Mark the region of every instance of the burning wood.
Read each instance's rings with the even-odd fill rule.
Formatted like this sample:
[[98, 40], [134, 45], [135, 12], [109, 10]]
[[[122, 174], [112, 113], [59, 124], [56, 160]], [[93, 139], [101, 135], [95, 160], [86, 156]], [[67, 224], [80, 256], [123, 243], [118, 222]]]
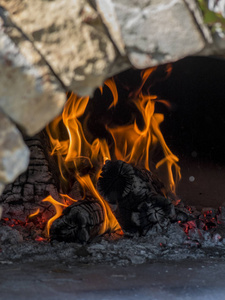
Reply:
[[51, 240], [63, 241], [68, 242], [78, 242], [80, 243], [89, 242], [95, 238], [99, 233], [103, 224], [104, 220], [104, 213], [103, 209], [98, 200], [91, 198], [87, 198], [84, 200], [78, 201], [69, 206], [64, 210], [62, 215], [57, 219], [53, 223], [50, 229], [50, 236]]
[[158, 224], [161, 228], [166, 227], [168, 223], [176, 218], [174, 206], [169, 199], [165, 197], [162, 191], [163, 189], [163, 184], [149, 171], [136, 168], [131, 165], [119, 160], [114, 162], [110, 161], [107, 161], [102, 170], [102, 172], [98, 181], [98, 188], [103, 197], [112, 205], [116, 205], [115, 216], [124, 230], [138, 232], [144, 235], [155, 225]]
[[[31, 138], [26, 138], [26, 144], [30, 152], [30, 159], [28, 169], [14, 181], [14, 183], [7, 185], [3, 193], [0, 197], [0, 203], [3, 208], [3, 218], [17, 219], [25, 222], [27, 216], [34, 212], [39, 208], [42, 215], [46, 215], [47, 219], [54, 214], [54, 209], [41, 203], [41, 200], [50, 193], [55, 199], [59, 199], [58, 192], [59, 187], [56, 168], [54, 163], [48, 155], [48, 144], [46, 140], [46, 136], [42, 133]], [[13, 164], [9, 164], [8, 167], [11, 175], [12, 173], [9, 167]], [[20, 153], [16, 147], [16, 152]], [[18, 159], [17, 156], [12, 160]], [[15, 144], [15, 137], [14, 142]]]
[[[115, 215], [123, 229], [129, 232], [138, 232], [142, 235], [146, 235], [149, 230], [155, 225], [165, 229], [170, 222], [176, 219], [176, 215], [174, 206], [169, 199], [163, 195], [163, 185], [150, 171], [136, 168], [129, 164], [119, 160], [114, 162], [107, 161], [102, 170], [98, 183], [98, 188], [103, 197], [112, 205], [116, 205]], [[84, 200], [80, 200], [65, 208], [60, 217], [54, 220], [50, 228], [50, 239], [59, 241], [84, 243], [89, 242], [102, 233], [106, 234], [108, 230], [101, 231], [104, 225], [105, 215], [102, 203], [96, 198], [86, 196]]]
[[[81, 123], [83, 115], [86, 110], [90, 97], [79, 97], [71, 92], [69, 96], [62, 115], [56, 118], [47, 128], [52, 148], [52, 154], [57, 155], [62, 189], [66, 186], [71, 186], [71, 175], [79, 184], [83, 191], [84, 204], [80, 201], [63, 212], [62, 206], [67, 207], [70, 203], [65, 203], [65, 194], [62, 198], [64, 203], [57, 202], [51, 196], [43, 200], [51, 202], [55, 206], [56, 214], [48, 223], [48, 229], [51, 239], [87, 242], [96, 236], [110, 232], [114, 232], [122, 228], [128, 231], [145, 234], [156, 224], [164, 228], [175, 216], [174, 206], [169, 199], [165, 198], [163, 190], [163, 185], [149, 170], [149, 151], [157, 146], [161, 147], [162, 155], [155, 168], [166, 168], [168, 177], [167, 184], [169, 189], [173, 191], [175, 187], [175, 181], [173, 177], [173, 173], [179, 178], [179, 167], [177, 163], [178, 159], [170, 150], [166, 144], [159, 127], [164, 115], [154, 113], [157, 97], [150, 94], [148, 88], [143, 94], [142, 89], [154, 69], [149, 69], [141, 72], [141, 85], [135, 91], [131, 91], [128, 96], [143, 118], [143, 125], [138, 125], [137, 121], [132, 119], [129, 123], [121, 126], [106, 127], [108, 134], [112, 135], [113, 144], [109, 145], [106, 139], [94, 138], [85, 125]], [[112, 94], [113, 100], [108, 109], [115, 108], [118, 102], [118, 93], [115, 79], [110, 79], [105, 82]], [[111, 153], [118, 161], [114, 163], [108, 161], [103, 168], [103, 177], [99, 179], [99, 188], [106, 200], [97, 191], [95, 185], [105, 161], [111, 159]], [[97, 202], [91, 204], [91, 208], [86, 200], [89, 193]], [[117, 204], [118, 208], [114, 215], [108, 204]], [[145, 165], [145, 171], [131, 165]], [[103, 213], [103, 223], [99, 215], [99, 208]], [[85, 233], [82, 239], [78, 229]], [[115, 180], [118, 176], [119, 180]]]
[[[178, 158], [171, 152], [166, 143], [160, 130], [160, 125], [163, 120], [163, 115], [155, 112], [155, 106], [157, 102], [157, 96], [151, 95], [148, 88], [143, 88], [154, 69], [149, 69], [140, 73], [141, 85], [134, 91], [130, 91], [128, 98], [135, 106], [143, 120], [139, 122], [133, 118], [127, 123], [119, 126], [112, 124], [105, 124], [106, 129], [111, 138], [111, 145], [107, 143], [107, 139], [95, 138], [82, 122], [87, 122], [82, 119], [88, 105], [89, 97], [79, 97], [71, 92], [69, 96], [62, 115], [58, 116], [46, 129], [49, 136], [53, 154], [57, 155], [58, 169], [59, 176], [60, 181], [57, 191], [69, 192], [74, 181], [78, 182], [83, 192], [82, 197], [73, 199], [64, 194], [57, 198], [52, 194], [43, 200], [54, 205], [57, 214], [48, 221], [47, 230], [52, 240], [71, 242], [89, 242], [98, 235], [115, 232], [122, 229], [131, 232], [136, 232], [144, 236], [154, 227], [166, 228], [170, 222], [176, 220], [175, 208], [170, 199], [165, 197], [167, 190], [175, 191], [176, 177], [179, 178]], [[156, 165], [156, 169], [165, 169], [167, 176], [167, 188], [149, 171], [150, 159], [149, 153], [158, 147], [162, 149]], [[104, 83], [111, 91], [113, 99], [109, 109], [116, 108], [119, 98], [115, 79], [110, 79]], [[115, 216], [109, 205], [116, 205]], [[46, 176], [47, 182], [52, 181], [53, 177]], [[114, 162], [110, 161], [111, 156], [118, 160]], [[97, 180], [99, 190], [103, 197], [96, 190]], [[145, 169], [135, 167], [143, 165]], [[103, 165], [101, 177], [99, 177]]]

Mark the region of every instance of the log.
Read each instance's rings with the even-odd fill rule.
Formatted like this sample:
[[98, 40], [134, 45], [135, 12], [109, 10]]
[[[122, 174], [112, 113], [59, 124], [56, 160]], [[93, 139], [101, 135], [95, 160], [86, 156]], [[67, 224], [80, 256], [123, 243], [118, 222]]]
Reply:
[[170, 221], [176, 219], [176, 215], [174, 206], [170, 200], [163, 195], [163, 184], [149, 171], [136, 168], [131, 165], [119, 160], [116, 161], [107, 161], [103, 167], [102, 172], [98, 181], [97, 186], [100, 193], [109, 203], [115, 207], [114, 211], [115, 215], [123, 230], [131, 232], [138, 232], [142, 235], [145, 235], [154, 225], [159, 224], [159, 226], [163, 227], [167, 226]]
[[[7, 184], [0, 198], [0, 203], [3, 208], [3, 218], [12, 218], [24, 221], [26, 220], [27, 216], [34, 212], [39, 208], [41, 213], [47, 217], [52, 217], [54, 214], [54, 209], [51, 204], [42, 203], [42, 200], [50, 194], [58, 201], [60, 198], [58, 193], [59, 189], [59, 183], [57, 177], [57, 173], [55, 174], [53, 162], [51, 164], [51, 158], [48, 153], [48, 149], [44, 134], [42, 133], [30, 138], [28, 136], [25, 140], [27, 147], [30, 151], [30, 161], [27, 170], [17, 178], [13, 183]], [[14, 143], [16, 141], [14, 136]]]
[[167, 228], [171, 221], [175, 221], [176, 214], [175, 213], [174, 206], [168, 198], [156, 195], [158, 196], [152, 196], [149, 200], [141, 202], [137, 207], [135, 211], [131, 215], [131, 219], [132, 223], [136, 226], [138, 230], [141, 235], [146, 235], [149, 231], [151, 229], [155, 226], [162, 228]]
[[64, 210], [62, 215], [52, 223], [50, 230], [50, 237], [51, 241], [58, 240], [56, 241], [62, 242], [62, 241], [66, 242], [87, 243], [94, 239], [99, 233], [101, 229], [104, 219], [104, 214], [103, 209], [98, 200], [91, 198], [85, 198], [84, 200], [80, 200], [69, 206]]

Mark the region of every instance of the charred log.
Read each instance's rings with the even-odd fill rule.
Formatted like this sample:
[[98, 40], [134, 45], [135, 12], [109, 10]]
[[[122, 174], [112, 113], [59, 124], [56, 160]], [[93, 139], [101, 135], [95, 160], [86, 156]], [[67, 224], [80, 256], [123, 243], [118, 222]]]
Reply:
[[131, 214], [131, 220], [133, 224], [135, 224], [142, 235], [146, 235], [149, 230], [154, 226], [156, 225], [160, 227], [161, 228], [166, 228], [171, 221], [175, 218], [175, 214], [174, 207], [170, 200], [164, 197], [160, 196], [152, 196], [148, 201], [144, 201], [139, 204], [136, 209], [136, 211]]
[[117, 219], [124, 230], [134, 232], [138, 232], [144, 236], [153, 226], [157, 224], [161, 227], [166, 227], [170, 221], [176, 219], [175, 207], [170, 200], [163, 195], [163, 185], [150, 171], [139, 169], [120, 160], [113, 162], [108, 160], [103, 167], [101, 175], [98, 182], [98, 189], [101, 195], [112, 205], [116, 206], [114, 212]]
[[104, 213], [102, 207], [98, 201], [92, 198], [90, 199], [80, 200], [69, 206], [64, 210], [62, 216], [55, 220], [52, 225], [50, 231], [50, 237], [51, 241], [57, 240], [58, 241], [85, 243], [89, 242], [95, 238], [99, 233], [103, 223], [104, 219]]
[[59, 199], [58, 191], [59, 189], [59, 179], [53, 174], [56, 174], [52, 159], [48, 153], [48, 147], [46, 139], [43, 133], [42, 133], [30, 138], [26, 138], [25, 142], [30, 151], [30, 162], [27, 170], [14, 181], [14, 183], [8, 184], [0, 197], [0, 203], [3, 208], [3, 218], [14, 218], [25, 222], [27, 216], [34, 212], [38, 208], [40, 208], [41, 213], [45, 213], [48, 218], [54, 215], [54, 209], [51, 208], [51, 205], [43, 204], [41, 201], [50, 194], [56, 199]]

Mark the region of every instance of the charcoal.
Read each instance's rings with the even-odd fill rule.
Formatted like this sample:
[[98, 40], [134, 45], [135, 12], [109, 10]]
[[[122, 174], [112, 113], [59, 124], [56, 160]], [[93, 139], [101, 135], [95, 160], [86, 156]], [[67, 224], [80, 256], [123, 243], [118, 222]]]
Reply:
[[94, 239], [99, 233], [104, 220], [104, 216], [103, 209], [99, 202], [93, 198], [87, 199], [80, 200], [69, 206], [64, 210], [62, 215], [57, 219], [53, 223], [50, 229], [50, 237], [51, 241], [56, 240], [60, 242], [64, 241], [64, 242], [87, 243]]
[[152, 197], [151, 202], [143, 202], [137, 206], [137, 211], [132, 213], [132, 217], [131, 217], [133, 222], [139, 229], [140, 234], [142, 235], [146, 235], [147, 233], [154, 225], [159, 224], [161, 228], [166, 228], [175, 214], [174, 207], [170, 200], [165, 198], [161, 196], [156, 196]]
[[173, 205], [169, 199], [165, 197], [162, 191], [163, 189], [163, 184], [149, 171], [145, 169], [139, 169], [129, 164], [119, 160], [115, 161], [107, 161], [102, 170], [97, 186], [100, 193], [111, 205], [116, 205], [114, 213], [123, 230], [130, 232], [138, 232], [142, 235], [145, 235], [154, 225], [158, 224], [163, 227], [167, 226], [168, 222], [175, 220], [176, 216], [175, 210]]
[[30, 162], [27, 171], [19, 176], [13, 183], [7, 185], [3, 193], [0, 197], [0, 203], [3, 209], [3, 218], [7, 218], [11, 219], [13, 218], [25, 221], [27, 216], [34, 212], [39, 208], [50, 217], [54, 214], [54, 209], [49, 208], [49, 204], [43, 204], [42, 200], [50, 194], [56, 199], [60, 199], [58, 194], [59, 186], [58, 173], [54, 172], [56, 168], [52, 158], [48, 152], [48, 141], [43, 132], [32, 137], [25, 139], [26, 144], [29, 148], [31, 156], [30, 157]]

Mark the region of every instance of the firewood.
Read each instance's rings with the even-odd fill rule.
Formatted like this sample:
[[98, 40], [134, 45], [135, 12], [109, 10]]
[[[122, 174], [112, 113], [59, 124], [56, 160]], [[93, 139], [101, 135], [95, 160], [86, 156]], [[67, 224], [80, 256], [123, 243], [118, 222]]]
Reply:
[[119, 160], [114, 162], [108, 160], [102, 169], [102, 172], [97, 185], [100, 193], [110, 204], [116, 206], [114, 213], [123, 230], [131, 232], [138, 232], [142, 235], [145, 235], [154, 225], [158, 224], [162, 227], [165, 227], [171, 220], [175, 220], [176, 216], [174, 206], [169, 199], [165, 197], [162, 191], [163, 189], [163, 184], [150, 171], [139, 169], [125, 162]]
[[83, 200], [80, 200], [69, 206], [64, 210], [62, 215], [57, 219], [53, 223], [50, 229], [50, 237], [51, 241], [57, 240], [58, 241], [72, 242], [85, 243], [89, 242], [95, 238], [99, 233], [104, 220], [104, 215], [102, 207], [100, 203], [95, 199], [91, 198], [87, 198]]
[[49, 154], [48, 140], [46, 136], [43, 132], [33, 137], [26, 137], [25, 141], [30, 151], [30, 162], [27, 171], [21, 175], [12, 183], [7, 185], [3, 193], [0, 197], [0, 205], [2, 205], [3, 211], [3, 218], [7, 218], [11, 219], [13, 218], [25, 221], [28, 216], [38, 208], [50, 218], [54, 213], [54, 209], [48, 204], [43, 204], [42, 200], [50, 194], [57, 200], [60, 199], [58, 192], [60, 188], [59, 175], [59, 171], [53, 159]]
[[164, 197], [160, 196], [156, 195], [158, 196], [152, 196], [148, 201], [144, 201], [139, 204], [136, 209], [136, 211], [131, 214], [131, 219], [133, 223], [137, 226], [141, 235], [146, 235], [147, 233], [153, 226], [158, 224], [161, 228], [166, 228], [169, 223], [175, 218], [175, 214], [174, 207], [170, 200]]

